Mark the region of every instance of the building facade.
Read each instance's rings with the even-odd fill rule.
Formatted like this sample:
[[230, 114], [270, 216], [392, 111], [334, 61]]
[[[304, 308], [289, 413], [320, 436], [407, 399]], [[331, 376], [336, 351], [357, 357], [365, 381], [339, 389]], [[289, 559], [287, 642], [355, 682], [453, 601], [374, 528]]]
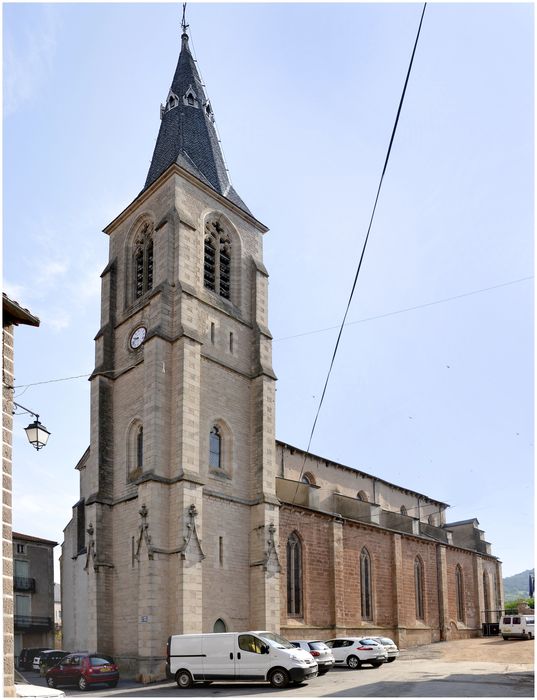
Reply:
[[54, 571], [53, 552], [56, 542], [13, 532], [13, 562], [14, 566], [13, 587], [15, 602], [14, 629], [15, 637], [15, 657], [24, 648], [55, 648], [54, 603]]
[[[306, 455], [308, 474], [301, 473], [300, 452], [275, 440], [275, 379], [271, 358], [271, 336], [267, 325], [268, 274], [263, 262], [263, 236], [268, 229], [255, 218], [229, 182], [214, 124], [214, 117], [183, 31], [179, 60], [166, 101], [161, 107], [161, 125], [144, 188], [134, 201], [104, 229], [109, 238], [109, 261], [102, 274], [101, 327], [96, 337], [96, 364], [91, 379], [91, 444], [76, 467], [80, 474], [80, 495], [66, 529], [61, 561], [64, 646], [113, 653], [125, 673], [145, 682], [164, 677], [164, 645], [169, 634], [252, 629], [281, 630], [296, 637], [365, 630], [387, 630], [404, 644], [478, 633], [484, 573], [498, 583], [499, 565], [485, 545], [473, 550], [472, 532], [459, 549], [457, 531], [446, 527], [443, 504], [340, 465]], [[464, 592], [462, 619], [451, 608]], [[453, 593], [457, 566], [462, 579]]]
[[13, 565], [12, 548], [12, 453], [14, 363], [14, 327], [21, 324], [38, 327], [40, 320], [3, 292], [3, 324], [2, 357], [3, 381], [2, 389], [3, 397], [3, 479], [2, 502], [2, 546], [3, 610], [3, 697], [15, 697], [14, 676], [14, 625]]

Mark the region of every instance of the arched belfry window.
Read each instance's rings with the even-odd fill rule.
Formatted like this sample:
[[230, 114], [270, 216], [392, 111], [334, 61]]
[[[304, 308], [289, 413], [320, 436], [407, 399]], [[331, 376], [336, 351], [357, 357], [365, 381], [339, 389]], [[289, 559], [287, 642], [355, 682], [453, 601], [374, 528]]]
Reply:
[[288, 538], [286, 547], [287, 561], [287, 611], [290, 616], [302, 616], [302, 546], [299, 538], [297, 534], [293, 532]]
[[134, 249], [134, 298], [138, 299], [153, 288], [153, 239], [150, 225], [147, 221], [142, 227], [135, 238]]
[[423, 564], [419, 556], [415, 558], [414, 565], [415, 600], [416, 614], [416, 620], [425, 620], [424, 595], [424, 579]]
[[220, 223], [214, 221], [207, 224], [205, 228], [204, 257], [204, 286], [222, 297], [229, 300], [231, 297], [231, 244], [229, 236], [224, 230]]
[[220, 469], [222, 466], [222, 438], [220, 430], [217, 426], [213, 426], [210, 432], [209, 441], [209, 467], [216, 469]]
[[372, 620], [372, 583], [371, 558], [368, 550], [364, 547], [361, 552], [360, 557], [360, 579], [361, 601], [361, 616], [363, 620]]
[[457, 565], [455, 572], [456, 596], [457, 610], [457, 619], [463, 623], [465, 618], [464, 601], [464, 594], [463, 575], [462, 570], [460, 565]]
[[409, 514], [408, 513], [407, 509], [405, 505], [401, 505], [400, 509], [400, 513], [405, 516]]
[[360, 490], [357, 494], [357, 498], [361, 501], [366, 502], [370, 501], [369, 500], [367, 493], [363, 490]]

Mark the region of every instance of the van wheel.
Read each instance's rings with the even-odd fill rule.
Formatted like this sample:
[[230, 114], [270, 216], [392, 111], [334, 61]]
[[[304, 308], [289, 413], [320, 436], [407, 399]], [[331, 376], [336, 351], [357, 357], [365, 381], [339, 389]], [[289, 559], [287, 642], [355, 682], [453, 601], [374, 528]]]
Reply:
[[284, 688], [288, 686], [290, 680], [289, 675], [285, 669], [278, 668], [273, 670], [269, 673], [268, 679], [272, 687], [277, 688]]
[[191, 674], [186, 670], [181, 670], [176, 673], [175, 679], [177, 684], [180, 689], [187, 689], [193, 686], [193, 680]]
[[357, 656], [353, 655], [352, 655], [348, 657], [346, 661], [349, 668], [353, 669], [357, 669], [361, 667], [361, 662]]

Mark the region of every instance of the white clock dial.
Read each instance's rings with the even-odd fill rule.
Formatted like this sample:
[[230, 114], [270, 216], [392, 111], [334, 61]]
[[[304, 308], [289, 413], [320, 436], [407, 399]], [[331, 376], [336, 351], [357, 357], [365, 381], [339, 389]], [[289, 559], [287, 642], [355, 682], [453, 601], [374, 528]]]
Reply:
[[132, 333], [130, 341], [130, 345], [132, 349], [136, 349], [141, 346], [144, 341], [146, 336], [146, 332], [147, 332], [145, 327], [140, 327]]

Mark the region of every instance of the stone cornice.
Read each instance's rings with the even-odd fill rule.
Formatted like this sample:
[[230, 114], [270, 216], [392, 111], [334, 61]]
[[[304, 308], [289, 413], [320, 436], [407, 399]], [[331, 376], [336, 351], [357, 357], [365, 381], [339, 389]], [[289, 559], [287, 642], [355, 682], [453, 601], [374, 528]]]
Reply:
[[269, 230], [266, 226], [225, 197], [180, 166], [175, 163], [173, 163], [148, 188], [144, 190], [114, 219], [102, 230], [105, 234], [110, 235], [116, 227], [122, 223], [139, 207], [151, 197], [156, 190], [157, 190], [175, 175], [178, 175], [218, 201], [222, 205], [234, 212], [234, 213], [264, 234]]

